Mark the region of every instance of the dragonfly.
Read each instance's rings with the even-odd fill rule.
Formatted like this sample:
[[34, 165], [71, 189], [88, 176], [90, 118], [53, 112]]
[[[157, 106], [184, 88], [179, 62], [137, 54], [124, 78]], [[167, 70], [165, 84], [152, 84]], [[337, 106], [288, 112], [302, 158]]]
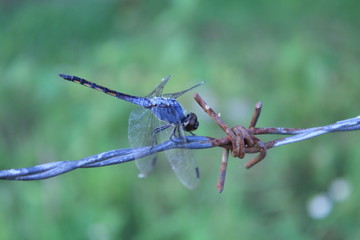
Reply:
[[[201, 82], [194, 86], [179, 92], [163, 94], [163, 89], [172, 75], [162, 79], [160, 83], [156, 86], [154, 90], [144, 97], [133, 96], [109, 89], [79, 77], [63, 74], [59, 74], [60, 77], [66, 80], [86, 86], [139, 106], [130, 113], [128, 131], [128, 137], [131, 147], [155, 146], [158, 139], [186, 142], [185, 132], [191, 133], [197, 129], [199, 125], [196, 114], [192, 113], [185, 114], [184, 110], [180, 104], [176, 99], [185, 93], [205, 83]], [[189, 149], [172, 149], [165, 152], [172, 169], [182, 184], [189, 189], [194, 189], [197, 185], [199, 181], [200, 175], [199, 169], [192, 154]], [[139, 177], [146, 177], [152, 171], [157, 159], [156, 153], [136, 160], [136, 165], [139, 171]]]

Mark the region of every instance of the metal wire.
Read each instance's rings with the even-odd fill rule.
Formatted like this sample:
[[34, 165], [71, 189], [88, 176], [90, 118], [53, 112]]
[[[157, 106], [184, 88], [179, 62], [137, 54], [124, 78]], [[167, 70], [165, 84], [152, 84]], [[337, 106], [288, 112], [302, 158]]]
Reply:
[[[340, 132], [360, 130], [360, 116], [344, 120], [325, 126], [309, 128], [283, 128], [279, 127], [271, 128], [256, 128], [255, 125], [260, 114], [262, 105], [261, 102], [257, 103], [255, 109], [254, 114], [248, 130], [241, 126], [237, 126], [230, 129], [220, 118], [210, 106], [206, 104], [202, 98], [196, 93], [194, 98], [208, 115], [223, 129], [227, 136], [219, 139], [205, 136], [186, 136], [187, 143], [182, 143], [173, 139], [154, 146], [148, 146], [137, 148], [130, 148], [113, 150], [93, 155], [77, 161], [62, 161], [42, 164], [26, 168], [0, 170], [0, 179], [7, 180], [21, 180], [26, 181], [50, 178], [80, 168], [89, 168], [100, 167], [128, 162], [156, 153], [173, 149], [181, 148], [192, 149], [204, 149], [216, 147], [221, 147], [232, 152], [233, 156], [243, 158], [246, 153], [259, 153], [259, 155], [244, 165], [248, 168], [253, 166], [264, 158], [268, 149], [305, 140], [311, 138], [324, 134], [334, 132]], [[261, 135], [263, 134], [292, 135], [288, 137], [276, 139], [263, 144], [255, 135]], [[219, 179], [218, 188], [221, 193], [225, 180], [226, 166], [222, 163], [220, 175], [224, 176]], [[227, 155], [225, 160], [227, 161]]]

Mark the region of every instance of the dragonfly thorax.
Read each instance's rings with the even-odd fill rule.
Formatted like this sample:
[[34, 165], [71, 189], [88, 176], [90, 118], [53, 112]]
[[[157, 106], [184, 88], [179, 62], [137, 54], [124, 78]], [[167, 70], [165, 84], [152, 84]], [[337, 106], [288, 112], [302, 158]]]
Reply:
[[184, 111], [182, 107], [176, 100], [171, 98], [158, 97], [154, 97], [150, 99], [151, 103], [151, 104], [150, 108], [153, 114], [159, 119], [168, 123], [178, 125], [183, 123], [184, 119], [187, 119], [184, 115]]

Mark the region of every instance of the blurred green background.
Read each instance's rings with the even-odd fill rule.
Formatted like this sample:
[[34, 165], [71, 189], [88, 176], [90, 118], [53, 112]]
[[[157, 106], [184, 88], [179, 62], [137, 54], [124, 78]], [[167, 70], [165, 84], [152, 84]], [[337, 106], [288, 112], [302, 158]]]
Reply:
[[[127, 119], [133, 105], [60, 79], [58, 73], [76, 75], [128, 94], [147, 95], [162, 77], [172, 74], [165, 93], [185, 89], [205, 79], [206, 84], [196, 89], [230, 126], [240, 124], [247, 126], [251, 118], [254, 104], [260, 99], [264, 106], [258, 127], [310, 127], [323, 125], [359, 115], [360, 31], [359, 2], [345, 0], [299, 1], [196, 1], [184, 0], [162, 1], [0, 1], [0, 169], [27, 167], [52, 161], [75, 160], [109, 150], [128, 147], [127, 134]], [[217, 181], [222, 149], [194, 150], [203, 177], [196, 191], [189, 191], [179, 183], [165, 160], [159, 162], [153, 174], [145, 179], [138, 179], [134, 162], [96, 169], [81, 169], [48, 180], [28, 182], [0, 181], [0, 239], [257, 239], [359, 239], [360, 163], [359, 132], [350, 132], [325, 135], [314, 139], [269, 150], [266, 160], [249, 171], [242, 166], [252, 155], [242, 160], [231, 158], [224, 192], [220, 195], [215, 187]], [[178, 99], [186, 109], [197, 113], [200, 119], [199, 135], [220, 137], [224, 135], [194, 102], [191, 93]], [[328, 211], [316, 218], [311, 213], [322, 208], [327, 204], [315, 205], [315, 211], [309, 207], [318, 194], [330, 200]], [[336, 179], [345, 183], [335, 191], [333, 186]], [[334, 191], [345, 193], [342, 198], [336, 198]]]

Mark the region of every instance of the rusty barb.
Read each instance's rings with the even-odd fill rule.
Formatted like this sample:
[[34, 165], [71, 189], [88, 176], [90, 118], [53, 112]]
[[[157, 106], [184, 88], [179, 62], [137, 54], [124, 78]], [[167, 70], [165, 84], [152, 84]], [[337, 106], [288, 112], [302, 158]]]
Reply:
[[[194, 93], [194, 98], [201, 107], [219, 126], [227, 135], [227, 139], [220, 139], [222, 140], [214, 139], [212, 145], [217, 146], [224, 147], [221, 163], [219, 181], [218, 179], [217, 189], [221, 192], [223, 191], [225, 180], [228, 161], [229, 149], [231, 152], [233, 157], [236, 157], [241, 159], [244, 158], [246, 153], [254, 153], [254, 148], [258, 150], [259, 154], [248, 162], [245, 166], [246, 168], [250, 168], [259, 162], [266, 157], [267, 152], [267, 148], [261, 140], [254, 136], [254, 130], [260, 115], [262, 106], [262, 102], [260, 101], [256, 103], [254, 113], [248, 129], [240, 125], [230, 128], [227, 125], [213, 109], [202, 99], [198, 93]], [[228, 142], [231, 142], [230, 146], [229, 147]]]
[[195, 93], [194, 97], [196, 101], [201, 107], [219, 126], [227, 135], [227, 139], [213, 139], [213, 146], [219, 146], [231, 151], [233, 156], [241, 159], [244, 158], [246, 153], [250, 153], [259, 152], [257, 156], [246, 164], [246, 168], [249, 168], [259, 162], [266, 157], [267, 148], [261, 140], [254, 136], [254, 130], [257, 122], [259, 118], [261, 112], [262, 104], [260, 101], [255, 105], [255, 110], [251, 121], [248, 129], [240, 125], [230, 128], [227, 125], [213, 109], [202, 99], [198, 93]]
[[[198, 93], [194, 93], [194, 98], [201, 107], [219, 126], [222, 130], [226, 133], [227, 137], [219, 139], [211, 139], [211, 145], [224, 148], [221, 162], [220, 175], [218, 181], [217, 188], [221, 193], [224, 187], [229, 151], [231, 151], [233, 157], [244, 158], [246, 153], [257, 153], [259, 154], [244, 165], [248, 169], [254, 166], [266, 157], [268, 149], [282, 145], [292, 143], [314, 137], [325, 133], [341, 131], [345, 131], [360, 130], [360, 116], [354, 118], [341, 121], [326, 126], [306, 129], [304, 128], [255, 128], [260, 115], [262, 107], [262, 103], [260, 101], [256, 103], [254, 113], [248, 128], [239, 125], [232, 128], [229, 128], [216, 112], [202, 99]], [[272, 134], [295, 135], [287, 138], [281, 138], [264, 143], [260, 139], [255, 136], [260, 134]]]

